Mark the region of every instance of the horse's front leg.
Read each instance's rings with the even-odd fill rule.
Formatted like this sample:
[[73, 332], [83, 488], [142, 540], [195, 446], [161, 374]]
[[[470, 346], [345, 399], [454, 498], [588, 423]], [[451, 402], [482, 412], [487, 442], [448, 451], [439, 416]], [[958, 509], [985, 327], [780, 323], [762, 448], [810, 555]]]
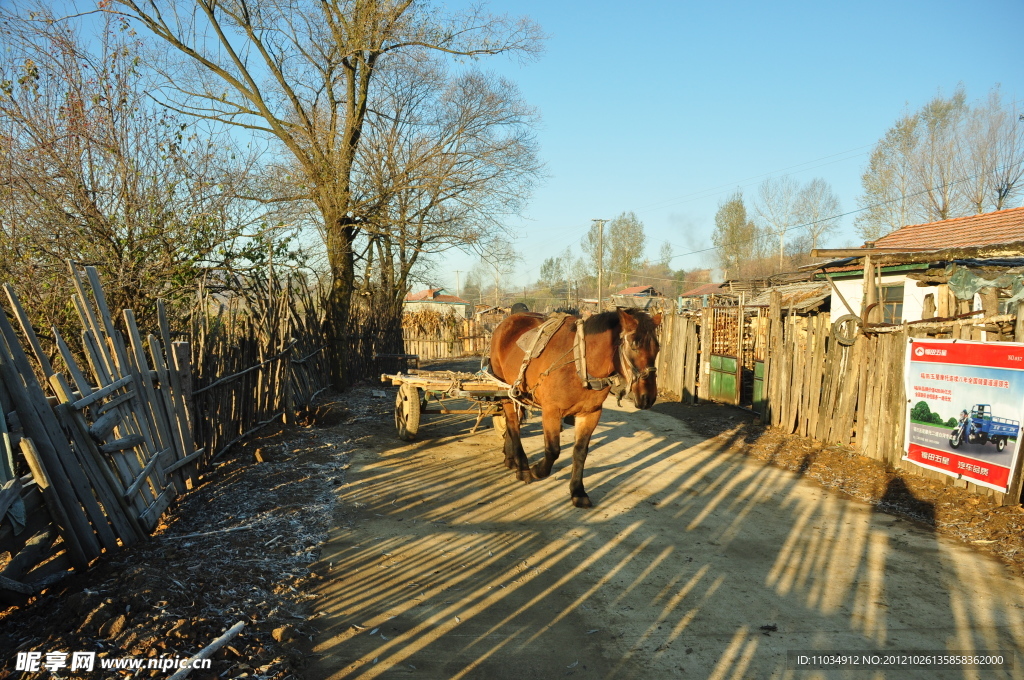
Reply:
[[589, 508], [593, 505], [585, 490], [583, 482], [583, 472], [589, 449], [590, 439], [599, 421], [602, 411], [599, 409], [591, 413], [577, 415], [575, 425], [575, 442], [573, 450], [573, 464], [570, 482], [570, 492], [573, 505], [580, 508]]
[[504, 464], [510, 469], [516, 470], [516, 478], [527, 483], [533, 481], [527, 457], [521, 443], [520, 428], [520, 420], [514, 404], [510, 399], [502, 404], [507, 426], [504, 438]]
[[553, 464], [560, 454], [561, 417], [558, 411], [551, 408], [542, 410], [542, 422], [544, 435], [545, 449], [544, 458], [532, 467], [533, 478], [540, 479], [547, 478], [550, 474]]

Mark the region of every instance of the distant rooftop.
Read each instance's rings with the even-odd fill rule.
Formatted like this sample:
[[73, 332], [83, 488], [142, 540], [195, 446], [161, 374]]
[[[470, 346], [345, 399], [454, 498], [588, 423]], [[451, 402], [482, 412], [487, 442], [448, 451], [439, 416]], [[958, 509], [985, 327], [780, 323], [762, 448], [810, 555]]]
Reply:
[[442, 303], [469, 304], [469, 302], [459, 297], [442, 293], [444, 289], [427, 289], [413, 293], [411, 291], [404, 299], [405, 302], [429, 302]]

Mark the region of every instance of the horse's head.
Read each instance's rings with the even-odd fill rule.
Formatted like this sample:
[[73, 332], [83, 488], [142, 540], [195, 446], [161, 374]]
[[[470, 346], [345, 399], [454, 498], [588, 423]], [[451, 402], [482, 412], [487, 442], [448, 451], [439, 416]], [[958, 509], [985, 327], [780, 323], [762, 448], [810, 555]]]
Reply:
[[657, 337], [657, 328], [660, 324], [662, 317], [660, 313], [652, 317], [641, 311], [619, 309], [620, 329], [618, 367], [620, 375], [626, 380], [626, 391], [629, 392], [636, 406], [641, 409], [648, 409], [655, 403], [657, 396], [656, 358], [660, 347]]

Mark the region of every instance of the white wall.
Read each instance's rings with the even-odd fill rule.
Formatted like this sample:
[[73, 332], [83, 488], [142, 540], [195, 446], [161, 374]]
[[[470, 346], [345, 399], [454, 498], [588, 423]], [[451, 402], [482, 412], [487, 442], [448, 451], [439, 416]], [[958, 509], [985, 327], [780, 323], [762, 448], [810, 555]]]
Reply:
[[409, 301], [403, 303], [403, 311], [410, 312], [429, 310], [443, 314], [450, 310], [454, 312], [464, 319], [472, 318], [473, 314], [473, 307], [469, 304], [421, 301]]
[[[882, 286], [898, 283], [904, 283], [903, 321], [916, 321], [922, 318], [925, 297], [931, 292], [937, 313], [938, 303], [937, 295], [939, 288], [935, 286], [918, 286], [916, 280], [906, 278], [905, 273], [882, 274]], [[833, 320], [845, 314], [852, 313], [859, 316], [861, 312], [861, 305], [863, 297], [863, 278], [837, 280], [833, 278], [834, 282], [854, 311], [848, 311], [833, 289], [831, 296], [831, 316]], [[982, 309], [980, 298], [976, 294], [972, 310]]]
[[[905, 273], [890, 273], [882, 275], [882, 285], [885, 286], [902, 283], [904, 286], [903, 321], [912, 321], [921, 319], [924, 303], [924, 298], [927, 293], [935, 291], [934, 287], [918, 287], [916, 280], [907, 279]], [[849, 312], [834, 290], [831, 295], [831, 317], [835, 319], [845, 314], [851, 313], [860, 316], [863, 297], [863, 278], [837, 279], [833, 278], [834, 282], [851, 308]]]

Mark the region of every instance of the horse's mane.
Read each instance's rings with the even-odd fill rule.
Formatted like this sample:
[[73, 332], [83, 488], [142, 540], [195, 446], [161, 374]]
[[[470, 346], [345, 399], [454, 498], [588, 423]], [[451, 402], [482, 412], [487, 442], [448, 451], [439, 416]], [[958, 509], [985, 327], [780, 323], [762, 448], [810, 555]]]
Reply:
[[[617, 311], [609, 311], [593, 315], [584, 322], [584, 335], [596, 334], [619, 329], [620, 325], [619, 315]], [[637, 309], [625, 309], [624, 311], [634, 317], [639, 324], [634, 338], [638, 342], [644, 342], [649, 338], [656, 338], [656, 327], [650, 316]]]

